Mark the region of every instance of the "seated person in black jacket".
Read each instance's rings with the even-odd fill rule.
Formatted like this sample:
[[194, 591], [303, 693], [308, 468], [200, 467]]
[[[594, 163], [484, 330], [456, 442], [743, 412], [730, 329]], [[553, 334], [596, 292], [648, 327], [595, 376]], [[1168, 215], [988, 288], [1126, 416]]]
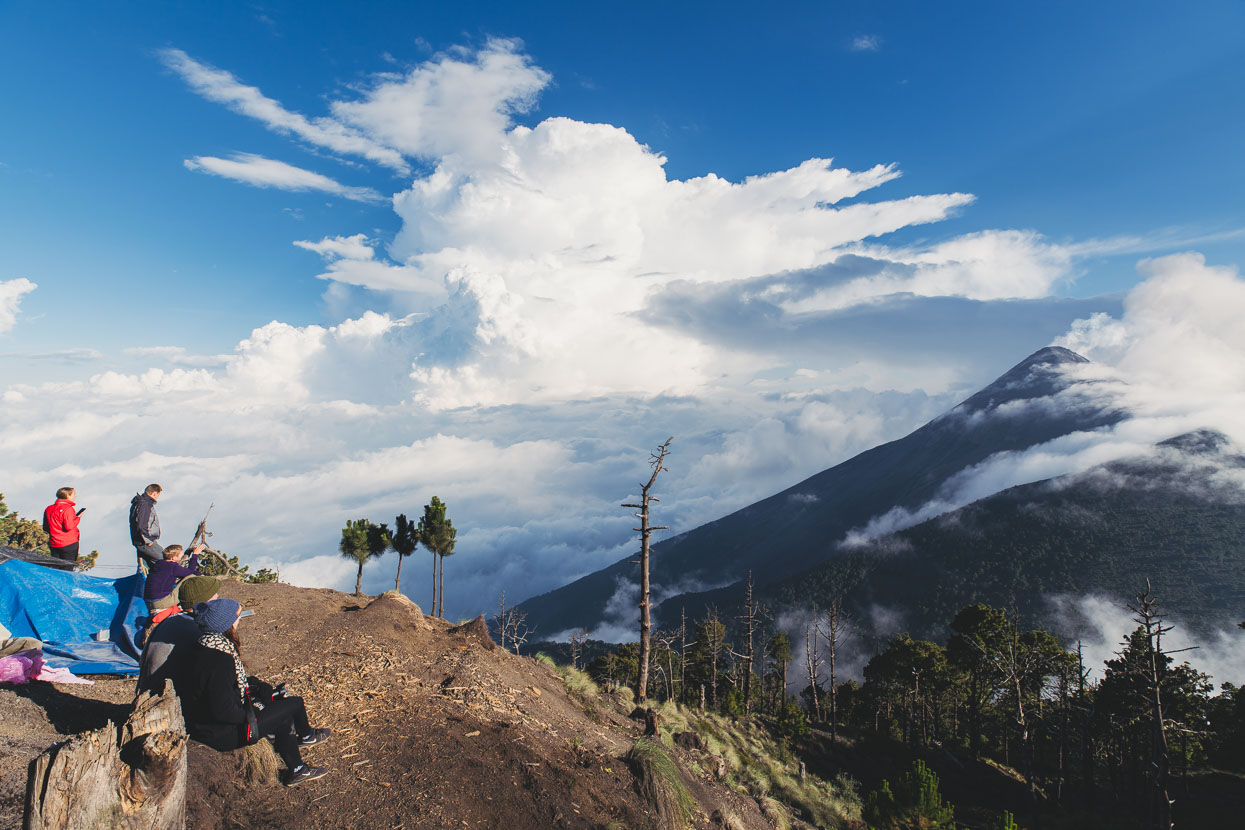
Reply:
[[303, 700], [286, 692], [283, 684], [275, 688], [253, 677], [247, 677], [239, 652], [241, 643], [236, 630], [242, 609], [236, 600], [224, 598], [195, 605], [194, 618], [202, 633], [184, 665], [184, 674], [178, 687], [187, 730], [191, 738], [220, 751], [229, 751], [254, 743], [265, 736], [271, 739], [287, 767], [283, 782], [289, 786], [324, 776], [328, 769], [304, 764], [298, 749], [326, 741], [330, 733], [329, 729], [314, 729], [309, 725]]

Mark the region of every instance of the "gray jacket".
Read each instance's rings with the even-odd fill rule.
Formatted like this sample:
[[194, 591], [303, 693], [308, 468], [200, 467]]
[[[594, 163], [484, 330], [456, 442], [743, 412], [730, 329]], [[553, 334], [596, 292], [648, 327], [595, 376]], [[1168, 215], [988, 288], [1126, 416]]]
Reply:
[[140, 665], [138, 692], [148, 691], [160, 695], [167, 679], [173, 681], [176, 686], [181, 674], [181, 664], [193, 650], [202, 632], [191, 616], [179, 612], [163, 620], [152, 630], [145, 644]]
[[140, 557], [151, 562], [161, 561], [163, 557], [163, 547], [158, 542], [161, 532], [160, 524], [156, 511], [156, 500], [143, 493], [139, 493], [132, 499], [129, 520], [131, 540]]

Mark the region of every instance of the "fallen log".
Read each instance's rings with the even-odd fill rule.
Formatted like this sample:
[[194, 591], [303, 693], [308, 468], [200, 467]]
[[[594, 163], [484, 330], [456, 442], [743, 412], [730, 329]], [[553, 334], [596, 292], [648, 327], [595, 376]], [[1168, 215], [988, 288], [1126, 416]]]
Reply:
[[27, 830], [83, 830], [104, 827], [144, 830], [174, 830], [184, 827], [186, 814], [187, 740], [179, 702], [171, 687], [160, 696], [141, 694], [128, 720], [75, 736], [66, 742], [53, 746], [30, 763], [23, 826]]

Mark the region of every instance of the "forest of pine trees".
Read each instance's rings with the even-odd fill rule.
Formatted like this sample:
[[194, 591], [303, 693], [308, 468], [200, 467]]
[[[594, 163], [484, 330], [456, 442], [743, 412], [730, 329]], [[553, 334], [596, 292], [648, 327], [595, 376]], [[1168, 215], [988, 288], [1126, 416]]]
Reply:
[[[911, 753], [946, 753], [1008, 772], [1028, 795], [1010, 808], [1025, 827], [1028, 816], [1051, 813], [1115, 816], [1126, 826], [1170, 827], [1193, 778], [1210, 768], [1245, 773], [1245, 690], [1221, 678], [1217, 694], [1211, 679], [1163, 648], [1162, 636], [1169, 630], [1148, 587], [1132, 606], [1138, 625], [1104, 668], [1086, 666], [1076, 646], [1069, 648], [1050, 632], [1019, 627], [1014, 615], [979, 603], [962, 608], [949, 622], [952, 634], [946, 644], [914, 639], [904, 633], [891, 639], [863, 667], [863, 682], [829, 678], [847, 626], [839, 605], [814, 616], [797, 642], [771, 627], [751, 649], [742, 641], [749, 629], [747, 607], [731, 615], [711, 610], [701, 619], [654, 632], [647, 696], [742, 718], [748, 711], [793, 741], [811, 728]], [[634, 685], [640, 648], [634, 642], [593, 660], [587, 669], [595, 681], [608, 687]], [[885, 822], [912, 807], [895, 806], [901, 792], [921, 793], [926, 773], [915, 770], [872, 796], [878, 828], [909, 824]], [[922, 826], [944, 827], [949, 808], [938, 804]]]

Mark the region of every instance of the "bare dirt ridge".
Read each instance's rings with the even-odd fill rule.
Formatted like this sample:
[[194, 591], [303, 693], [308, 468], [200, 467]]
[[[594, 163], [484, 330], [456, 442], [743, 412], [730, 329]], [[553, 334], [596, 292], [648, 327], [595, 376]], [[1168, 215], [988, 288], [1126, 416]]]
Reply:
[[[188, 828], [528, 828], [771, 827], [753, 800], [690, 773], [672, 750], [691, 803], [674, 818], [656, 797], [644, 766], [625, 760], [644, 727], [610, 707], [573, 697], [552, 668], [497, 648], [481, 619], [458, 626], [424, 616], [413, 602], [394, 592], [375, 598], [274, 584], [251, 585], [229, 582], [222, 591], [256, 612], [242, 622], [243, 658], [250, 672], [274, 682], [284, 681], [305, 699], [313, 725], [331, 727], [332, 741], [305, 751], [307, 761], [330, 768], [327, 777], [289, 789], [241, 773], [240, 753], [221, 754], [192, 742], [189, 754]], [[101, 676], [95, 686], [0, 686], [0, 827], [20, 827], [27, 766], [32, 758], [69, 735], [124, 719], [133, 701], [134, 679]]]

